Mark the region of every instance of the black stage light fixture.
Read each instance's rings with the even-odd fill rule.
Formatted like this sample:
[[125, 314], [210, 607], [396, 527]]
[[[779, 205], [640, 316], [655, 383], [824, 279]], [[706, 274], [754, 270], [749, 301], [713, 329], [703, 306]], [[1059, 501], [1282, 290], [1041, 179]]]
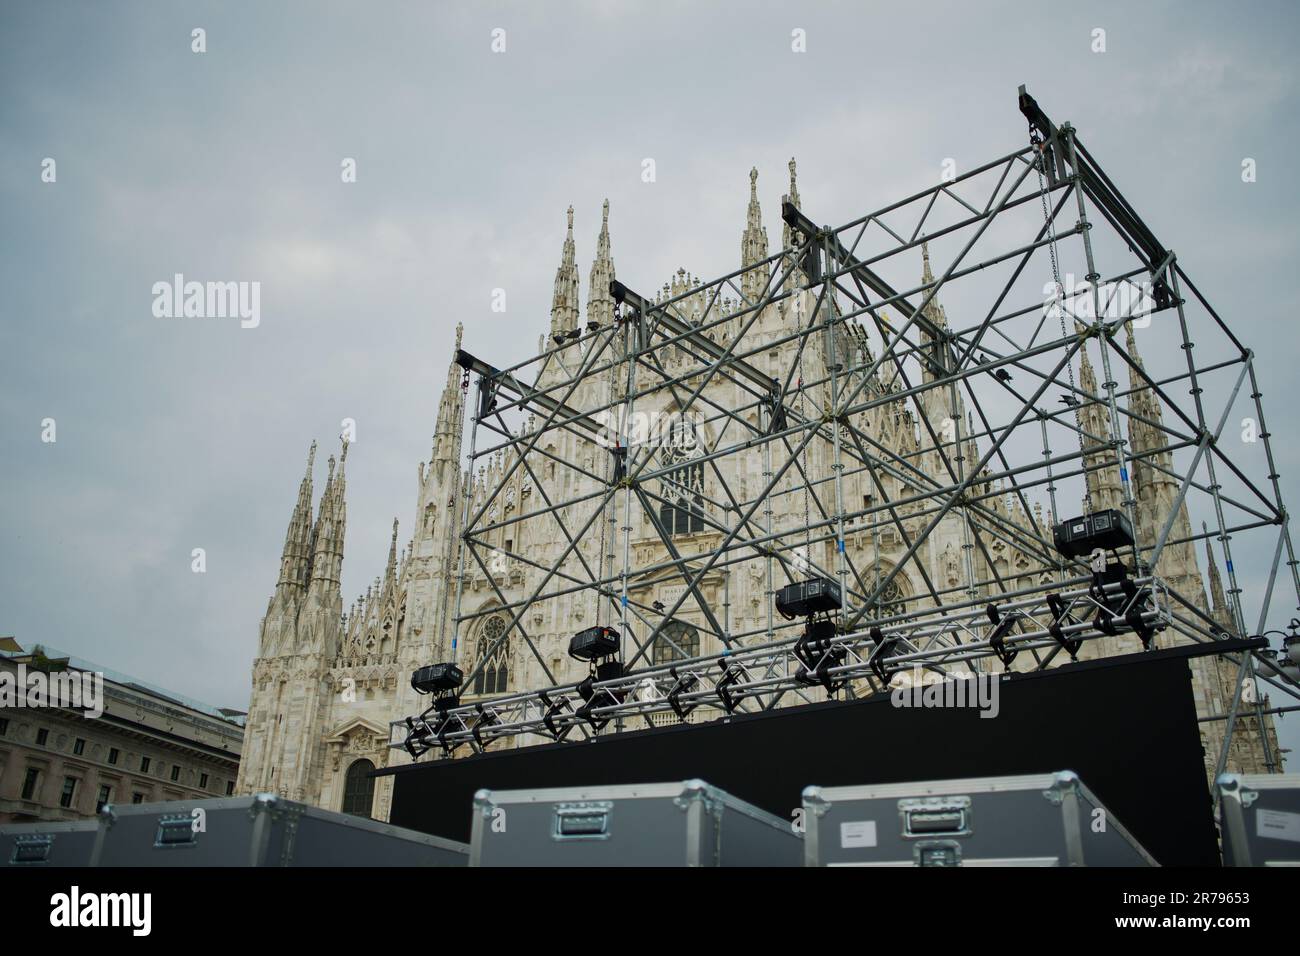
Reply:
[[431, 748], [417, 732], [414, 718], [406, 717], [405, 722], [408, 729], [408, 733], [403, 745], [414, 762]]
[[831, 696], [844, 686], [846, 679], [833, 680], [830, 669], [842, 665], [847, 657], [847, 649], [834, 644], [836, 630], [834, 622], [828, 619], [819, 620], [809, 619], [804, 632], [791, 651], [801, 665], [795, 676], [799, 682], [810, 685], [821, 684]]
[[887, 688], [894, 673], [885, 665], [884, 658], [893, 652], [899, 640], [897, 636], [886, 637], [878, 626], [873, 625], [869, 630], [869, 634], [875, 646], [868, 657], [868, 665], [882, 685]]
[[741, 680], [747, 674], [739, 663], [729, 664], [725, 657], [718, 662], [723, 672], [723, 676], [715, 682], [715, 688], [726, 711], [730, 716], [744, 695], [743, 691], [733, 695], [731, 688]]
[[440, 663], [420, 667], [411, 674], [411, 686], [418, 693], [423, 695], [453, 691], [460, 687], [464, 678], [463, 671], [455, 663]]
[[1058, 523], [1054, 529], [1054, 542], [1057, 550], [1066, 557], [1080, 557], [1088, 555], [1097, 549], [1114, 551], [1134, 545], [1133, 529], [1126, 515], [1116, 509], [1106, 509]]
[[485, 711], [483, 703], [475, 704], [478, 717], [470, 731], [480, 753], [487, 749], [481, 735], [481, 731], [499, 722], [496, 714]]
[[1123, 564], [1118, 562], [1109, 562], [1103, 570], [1094, 570], [1088, 596], [1099, 606], [1094, 622], [1095, 627], [1107, 636], [1114, 636], [1126, 629], [1131, 629], [1139, 636], [1144, 650], [1148, 650], [1155, 633], [1164, 628], [1163, 624], [1149, 625], [1143, 618], [1150, 608], [1151, 591], [1149, 587], [1138, 587]]
[[1048, 625], [1048, 631], [1057, 642], [1070, 656], [1072, 660], [1077, 660], [1077, 654], [1083, 643], [1083, 637], [1066, 638], [1062, 627], [1079, 623], [1075, 620], [1066, 607], [1064, 601], [1059, 594], [1050, 593], [1045, 596], [1052, 615], [1052, 623]]
[[591, 661], [614, 656], [619, 652], [620, 642], [620, 634], [616, 629], [604, 626], [594, 626], [577, 633], [571, 639], [569, 647], [569, 655], [575, 659]]
[[676, 682], [666, 696], [669, 703], [678, 718], [684, 721], [689, 713], [698, 705], [694, 703], [682, 704], [681, 699], [682, 695], [693, 691], [698, 684], [698, 678], [693, 674], [679, 675], [676, 667], [670, 667], [669, 671]]
[[838, 610], [842, 607], [842, 595], [838, 583], [821, 577], [816, 577], [805, 581], [792, 583], [783, 587], [777, 592], [775, 603], [777, 611], [788, 620], [801, 616], [808, 616], [817, 613]]
[[573, 725], [569, 723], [561, 727], [556, 724], [556, 717], [565, 711], [569, 710], [570, 705], [568, 699], [563, 697], [554, 702], [545, 690], [539, 692], [539, 697], [547, 709], [542, 719], [547, 729], [557, 741], [563, 740], [571, 730]]
[[1003, 616], [999, 608], [994, 604], [988, 604], [986, 608], [986, 613], [994, 627], [988, 638], [991, 649], [1002, 662], [1005, 668], [1009, 668], [1012, 662], [1018, 654], [1018, 649], [1007, 649], [1005, 643], [1007, 637], [1013, 631], [1020, 620], [1020, 613], [1013, 611]]
[[621, 661], [607, 660], [593, 668], [593, 672], [577, 686], [577, 691], [585, 703], [576, 710], [574, 714], [587, 721], [597, 732], [611, 721], [607, 716], [596, 717], [592, 714], [596, 708], [615, 706], [622, 703], [625, 697], [623, 692], [593, 686], [597, 683], [616, 679], [624, 675]]

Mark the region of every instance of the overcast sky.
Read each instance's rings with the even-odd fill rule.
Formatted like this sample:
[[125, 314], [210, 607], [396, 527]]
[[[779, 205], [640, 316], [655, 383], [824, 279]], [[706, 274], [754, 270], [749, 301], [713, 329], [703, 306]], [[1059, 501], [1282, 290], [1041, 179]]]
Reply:
[[[349, 456], [345, 603], [382, 570], [393, 516], [409, 535], [418, 462], [426, 458], [457, 321], [466, 323], [466, 346], [503, 365], [529, 355], [546, 322], [568, 204], [574, 204], [583, 299], [604, 197], [610, 198], [612, 247], [620, 279], [651, 292], [680, 266], [707, 278], [737, 267], [751, 166], [757, 166], [766, 223], [775, 249], [788, 158], [798, 156], [803, 207], [819, 222], [844, 222], [936, 181], [945, 157], [968, 166], [1014, 150], [1026, 140], [1014, 93], [1025, 82], [1054, 120], [1072, 120], [1090, 149], [1245, 342], [1255, 348], [1286, 495], [1300, 490], [1291, 410], [1297, 349], [1296, 300], [1297, 11], [1292, 3], [1092, 5], [1078, 13], [1039, 3], [926, 3], [913, 4], [493, 3], [5, 3], [0, 10], [0, 473], [0, 634], [52, 645], [216, 705], [246, 707], [259, 619], [275, 584], [282, 539], [311, 440], [333, 451], [342, 418], [356, 419], [359, 439]], [[236, 319], [159, 319], [152, 314], [153, 284], [173, 277], [261, 282], [261, 325], [244, 330]], [[1274, 537], [1243, 546], [1237, 562], [1254, 608]], [[1294, 614], [1294, 594], [1282, 580], [1272, 627]], [[1281, 721], [1289, 746], [1300, 746], [1300, 717]], [[492, 289], [507, 290], [506, 314], [490, 311]], [[206, 549], [206, 574], [191, 572], [192, 549]], [[343, 159], [356, 159], [357, 182], [341, 183]], [[1257, 161], [1257, 182], [1241, 182], [1244, 157]], [[643, 158], [655, 158], [656, 183], [641, 182]], [[194, 28], [206, 30], [206, 53], [191, 51]], [[53, 418], [58, 441], [42, 442], [42, 420]], [[491, 51], [493, 29], [505, 30], [505, 53]], [[806, 53], [791, 50], [794, 29], [806, 31]], [[56, 182], [42, 182], [44, 159], [56, 160]], [[1095, 28], [1105, 29], [1105, 52], [1093, 52]]]

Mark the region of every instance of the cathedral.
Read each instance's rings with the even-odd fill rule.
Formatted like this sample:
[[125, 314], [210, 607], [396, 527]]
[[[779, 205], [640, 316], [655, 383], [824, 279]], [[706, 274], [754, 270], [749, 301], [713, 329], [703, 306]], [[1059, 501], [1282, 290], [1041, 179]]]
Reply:
[[[326, 462], [324, 489], [316, 499], [314, 443], [288, 524], [277, 582], [261, 623], [237, 792], [273, 792], [322, 807], [387, 819], [393, 778], [369, 779], [370, 771], [410, 759], [389, 745], [389, 725], [427, 705], [409, 686], [411, 672], [424, 664], [455, 659], [471, 678], [462, 690], [464, 702], [584, 678], [587, 666], [565, 654], [574, 630], [614, 621], [608, 604], [592, 589], [573, 588], [527, 607], [521, 622], [532, 643], [511, 632], [503, 603], [527, 600], [547, 567], [558, 564], [579, 579], [582, 566], [614, 574], [625, 529], [635, 568], [649, 568], [666, 560], [665, 534], [683, 559], [710, 554], [722, 542], [724, 500], [750, 502], [780, 468], [778, 450], [719, 459], [727, 487], [699, 459], [720, 440], [717, 418], [685, 411], [671, 387], [637, 407], [658, 435], [657, 460], [670, 471], [656, 482], [654, 515], [640, 505], [594, 522], [570, 552], [542, 504], [577, 501], [599, 485], [600, 449], [557, 430], [518, 468], [506, 447], [475, 472], [461, 469], [467, 384], [453, 359], [438, 408], [430, 458], [416, 468], [416, 506], [404, 542], [395, 519], [384, 573], [346, 607], [340, 589], [346, 525], [346, 444]], [[972, 417], [956, 388], [936, 388], [874, 405], [856, 425], [874, 444], [871, 453], [901, 464], [842, 477], [845, 552], [867, 582], [898, 572], [877, 601], [877, 618], [933, 607], [933, 591], [970, 601], [994, 592], [992, 580], [1009, 590], [1050, 580], [1055, 570], [1003, 534], [973, 544], [970, 521], [956, 508], [941, 520], [902, 569], [897, 564], [929, 520], [922, 514], [928, 475], [944, 477], [981, 460]], [[719, 621], [724, 634], [758, 636], [773, 634], [771, 560], [756, 559], [710, 570], [699, 585], [705, 608], [693, 596], [657, 628], [640, 666], [717, 653], [723, 648], [706, 621]], [[773, 376], [823, 383], [831, 366], [862, 377], [873, 359], [865, 331], [850, 320], [810, 349], [790, 334], [818, 304], [796, 270], [783, 280], [785, 296], [765, 306], [744, 334], [752, 362]], [[538, 386], [566, 380], [584, 359], [577, 329], [610, 326], [616, 309], [609, 290], [615, 274], [606, 201], [582, 310], [572, 207], [556, 275], [549, 330], [540, 330]], [[1139, 459], [1132, 475], [1140, 542], [1151, 547], [1178, 497], [1161, 422], [1161, 402], [1133, 376], [1127, 439]], [[763, 531], [796, 539], [821, 507], [834, 465], [828, 442], [816, 442], [766, 497], [759, 514]], [[1231, 635], [1237, 629], [1208, 537], [1204, 555], [1190, 541], [1165, 547], [1155, 572]], [[1081, 402], [1075, 408], [1079, 429], [1097, 443], [1083, 450], [1092, 507], [1122, 509], [1124, 494], [1108, 444], [1108, 410], [1102, 402]], [[751, 172], [747, 220], [740, 240], [742, 298], [757, 303], [771, 280], [755, 170]], [[1236, 666], [1211, 655], [1190, 660], [1197, 708], [1202, 718], [1225, 714], [1233, 697]], [[978, 482], [991, 524], [1025, 530], [1049, 527], [1058, 516], [991, 482]], [[1266, 770], [1265, 742], [1251, 718], [1239, 721], [1227, 767], [1244, 773]], [[684, 595], [681, 577], [643, 574], [628, 583], [639, 606], [674, 607]], [[710, 309], [697, 279], [682, 269], [657, 293], [695, 321]], [[611, 371], [581, 382], [566, 402], [579, 410], [607, 406], [627, 385]], [[809, 536], [794, 554], [811, 567], [836, 567], [833, 536]], [[706, 407], [743, 408], [745, 399], [735, 381], [718, 377], [701, 395]], [[1136, 637], [1123, 635], [1087, 641], [1081, 656], [1112, 655], [1141, 649]], [[663, 367], [688, 382], [698, 355], [667, 345], [657, 355]], [[908, 387], [883, 367], [862, 388], [876, 398]], [[1224, 721], [1201, 723], [1208, 773], [1219, 753]], [[489, 560], [462, 546], [463, 514], [483, 514], [475, 527]], [[1076, 367], [1080, 392], [1099, 395], [1088, 343]], [[1171, 542], [1194, 537], [1184, 502], [1174, 520]], [[881, 501], [900, 501], [895, 521], [865, 521]], [[932, 324], [947, 328], [947, 316], [935, 297], [924, 310]], [[924, 245], [917, 272], [927, 286], [935, 281]], [[795, 403], [821, 404], [816, 387], [796, 390]], [[794, 160], [784, 200], [799, 206]], [[1279, 764], [1276, 736], [1268, 719], [1268, 751]], [[1141, 361], [1130, 323], [1127, 352]], [[782, 248], [793, 243], [786, 225]]]

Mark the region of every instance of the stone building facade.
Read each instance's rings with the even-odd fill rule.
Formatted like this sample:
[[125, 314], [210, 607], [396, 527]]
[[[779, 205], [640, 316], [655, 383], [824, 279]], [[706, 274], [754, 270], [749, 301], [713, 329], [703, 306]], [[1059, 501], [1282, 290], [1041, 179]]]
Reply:
[[[73, 819], [92, 815], [105, 803], [147, 803], [228, 796], [235, 792], [243, 735], [241, 712], [219, 710], [185, 701], [121, 675], [107, 673], [102, 682], [102, 714], [95, 716], [72, 706], [24, 706], [0, 708], [0, 823]], [[94, 665], [64, 658], [51, 661], [31, 652], [0, 655], [0, 668], [6, 681], [16, 681], [19, 674], [34, 667], [52, 667], [57, 672], [78, 675], [97, 671]]]
[[[427, 663], [454, 659], [475, 675], [464, 699], [581, 680], [586, 667], [565, 654], [574, 630], [611, 620], [595, 593], [579, 591], [530, 606], [522, 622], [538, 651], [514, 634], [500, 641], [511, 615], [492, 612], [501, 599], [524, 600], [568, 544], [550, 517], [516, 518], [599, 487], [600, 450], [560, 432], [546, 434], [539, 455], [517, 470], [505, 452], [471, 475], [458, 465], [467, 417], [461, 370], [452, 362], [439, 404], [430, 459], [417, 467], [414, 527], [400, 551], [396, 520], [383, 575], [345, 609], [339, 583], [346, 521], [345, 447], [330, 461], [313, 520], [313, 446], [289, 522], [278, 581], [262, 621], [239, 792], [271, 791], [326, 807], [388, 818], [391, 777], [367, 784], [367, 772], [408, 758], [388, 747], [388, 723], [424, 708], [408, 682], [412, 669]], [[921, 501], [898, 507], [900, 523], [868, 527], [859, 517], [877, 502], [920, 498], [928, 476], [948, 477], [941, 447], [954, 468], [971, 467], [980, 457], [970, 415], [957, 388], [924, 391], [920, 409], [899, 399], [867, 412], [859, 426], [876, 443], [871, 452], [905, 464], [894, 472], [845, 476], [844, 492], [847, 550], [865, 580], [889, 574], [927, 522]], [[966, 520], [954, 511], [924, 539], [917, 554], [882, 597], [878, 617], [932, 604], [920, 568], [939, 592], [977, 599], [995, 576], [1009, 587], [1038, 582], [1053, 572], [1032, 555], [996, 538], [977, 548]], [[724, 536], [710, 519], [725, 495], [710, 470], [692, 463], [719, 438], [716, 428], [683, 413], [672, 390], [665, 388], [650, 407], [638, 399], [637, 410], [661, 424], [660, 463], [678, 466], [658, 490], [659, 518], [683, 558], [709, 554]], [[833, 363], [853, 376], [872, 363], [867, 337], [854, 323], [799, 354], [789, 332], [816, 307], [816, 295], [796, 273], [786, 280], [789, 297], [766, 307], [746, 335], [747, 347], [764, 346], [750, 361], [776, 375], [817, 383]], [[544, 385], [568, 376], [583, 361], [581, 343], [564, 344], [565, 334], [588, 325], [608, 326], [615, 312], [608, 285], [615, 275], [606, 202], [589, 277], [584, 319], [571, 207], [555, 280], [550, 326], [537, 351], [548, 355], [539, 380]], [[771, 628], [771, 582], [764, 560], [755, 560], [707, 574], [701, 586], [706, 603], [732, 635]], [[668, 556], [651, 516], [635, 505], [630, 515], [616, 510], [584, 536], [565, 570], [618, 567], [614, 535], [629, 523], [634, 567], [645, 567]], [[768, 497], [761, 518], [765, 528], [788, 532], [806, 525], [811, 504], [806, 482], [826, 481], [833, 465], [828, 447], [813, 446]], [[1205, 554], [1211, 582], [1208, 601], [1195, 547], [1167, 547], [1159, 568], [1228, 631], [1235, 631], [1212, 554]], [[701, 628], [704, 613], [692, 598], [661, 629], [650, 655], [657, 661], [718, 652], [719, 641]], [[753, 170], [746, 224], [741, 237], [741, 295], [755, 302], [768, 283], [768, 244]], [[1159, 469], [1137, 469], [1135, 491], [1142, 534], [1149, 541], [1175, 498], [1176, 486]], [[741, 501], [755, 496], [782, 462], [775, 452], [722, 459], [728, 485]], [[998, 522], [1022, 528], [1047, 526], [1055, 518], [986, 482], [977, 482]], [[1198, 706], [1206, 716], [1223, 713], [1235, 679], [1212, 659], [1194, 661]], [[486, 562], [458, 553], [465, 495], [472, 513], [486, 506], [482, 537], [494, 550]], [[593, 409], [626, 387], [612, 372], [584, 380], [566, 403], [577, 409]], [[684, 585], [643, 579], [631, 582], [633, 600], [673, 606]], [[1244, 769], [1263, 769], [1259, 737], [1246, 727], [1231, 763]], [[1095, 508], [1118, 501], [1118, 478], [1102, 467], [1089, 488]], [[714, 379], [703, 395], [710, 403], [739, 409], [745, 400], [735, 383]], [[691, 354], [666, 346], [657, 358], [691, 385]], [[1108, 434], [1100, 405], [1079, 407], [1079, 424], [1093, 436]], [[803, 556], [815, 566], [836, 567], [831, 541], [810, 541]], [[689, 292], [699, 281], [681, 269], [659, 292], [659, 301]], [[909, 384], [882, 374], [863, 384], [868, 395], [886, 395]], [[1088, 653], [1123, 653], [1134, 643], [1122, 636], [1090, 644]], [[453, 642], [456, 584], [463, 564], [460, 613], [474, 617]], [[1139, 427], [1128, 435], [1135, 449], [1154, 448], [1161, 433]], [[1082, 390], [1098, 393], [1087, 350], [1078, 371]], [[1214, 760], [1221, 724], [1203, 724], [1209, 763]], [[678, 304], [695, 321], [709, 308], [701, 295]], [[1144, 417], [1159, 419], [1158, 399], [1140, 392]], [[947, 326], [945, 311], [936, 299], [925, 310], [932, 323]], [[800, 204], [792, 159], [786, 199]], [[927, 251], [918, 265], [923, 282], [934, 282]], [[822, 400], [813, 387], [798, 399], [816, 409]], [[1176, 531], [1189, 523], [1183, 507]]]

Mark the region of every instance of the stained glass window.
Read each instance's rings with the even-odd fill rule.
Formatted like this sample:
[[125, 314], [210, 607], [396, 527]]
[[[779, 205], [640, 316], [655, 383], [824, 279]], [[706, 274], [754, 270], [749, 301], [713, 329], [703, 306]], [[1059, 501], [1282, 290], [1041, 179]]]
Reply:
[[489, 618], [485, 623], [477, 645], [476, 661], [484, 662], [474, 680], [474, 694], [497, 694], [506, 692], [508, 680], [508, 659], [509, 641], [500, 639], [505, 630], [506, 622], [500, 615]]

